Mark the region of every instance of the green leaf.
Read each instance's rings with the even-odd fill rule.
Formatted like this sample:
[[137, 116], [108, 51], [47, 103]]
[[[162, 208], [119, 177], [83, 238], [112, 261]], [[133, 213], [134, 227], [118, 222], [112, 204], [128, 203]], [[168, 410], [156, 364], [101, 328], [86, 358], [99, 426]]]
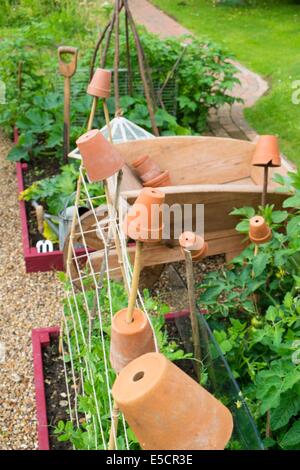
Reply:
[[289, 221], [287, 225], [287, 234], [289, 237], [293, 237], [297, 235], [300, 235], [300, 215], [292, 217]]
[[293, 394], [289, 392], [282, 397], [280, 401], [280, 405], [271, 413], [271, 429], [276, 430], [281, 428], [287, 424], [293, 416], [297, 415], [300, 410], [300, 396]]
[[286, 208], [300, 208], [300, 194], [296, 194], [296, 195], [290, 197], [286, 199], [283, 203], [283, 207]]
[[279, 224], [286, 220], [289, 214], [287, 211], [281, 211], [277, 210], [279, 211], [273, 211], [271, 217], [272, 222], [276, 224]]
[[253, 217], [255, 215], [255, 211], [253, 207], [246, 207], [248, 206], [240, 208], [235, 208], [234, 210], [230, 212], [230, 215], [241, 216], [249, 219]]
[[265, 253], [259, 253], [258, 255], [254, 257], [253, 262], [253, 270], [255, 274], [255, 276], [258, 276], [265, 270], [268, 263], [269, 255]]
[[249, 231], [249, 221], [250, 220], [247, 219], [243, 220], [237, 224], [236, 229], [239, 232], [244, 233], [248, 233]]
[[10, 161], [17, 162], [22, 160], [29, 161], [30, 159], [30, 157], [28, 151], [25, 147], [20, 147], [16, 146], [12, 148], [8, 154], [7, 159]]
[[280, 441], [279, 443], [282, 448], [286, 448], [294, 446], [300, 443], [300, 419], [293, 424], [293, 425]]

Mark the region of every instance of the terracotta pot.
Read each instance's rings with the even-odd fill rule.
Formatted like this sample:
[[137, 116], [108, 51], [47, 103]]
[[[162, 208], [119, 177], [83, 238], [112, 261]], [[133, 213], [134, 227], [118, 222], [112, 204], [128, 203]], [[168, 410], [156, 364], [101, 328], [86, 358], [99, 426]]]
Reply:
[[155, 351], [155, 344], [152, 330], [148, 320], [143, 311], [135, 308], [133, 314], [133, 320], [130, 324], [126, 322], [126, 315], [127, 309], [124, 309], [115, 314], [112, 321], [111, 336], [110, 362], [115, 371], [119, 374], [124, 367], [130, 362], [140, 356], [146, 353]]
[[135, 170], [140, 178], [145, 182], [156, 177], [157, 176], [161, 174], [161, 170], [159, 166], [148, 156], [141, 156], [132, 163], [132, 165]]
[[228, 409], [195, 381], [161, 354], [157, 353], [148, 353], [138, 358], [127, 365], [118, 376], [112, 389], [113, 396], [130, 427], [136, 436], [142, 448], [149, 450], [223, 450], [231, 437], [233, 426], [232, 415]]
[[100, 98], [110, 98], [111, 80], [111, 75], [112, 75], [111, 71], [105, 69], [97, 68], [89, 85], [88, 84], [87, 93], [90, 95]]
[[162, 236], [163, 225], [162, 220], [162, 211], [161, 206], [165, 198], [165, 194], [153, 188], [144, 188], [140, 193], [140, 194], [133, 205], [129, 210], [123, 222], [123, 229], [126, 235], [134, 240], [138, 240], [146, 242], [156, 242], [160, 240]]
[[139, 166], [147, 160], [149, 159], [149, 156], [147, 155], [143, 155], [139, 157], [134, 160], [131, 164], [134, 169], [138, 168], [138, 166]]
[[262, 166], [281, 167], [281, 159], [279, 145], [277, 137], [272, 135], [262, 135], [259, 139], [256, 145], [256, 148], [253, 155], [252, 160], [252, 165], [257, 166]]
[[154, 178], [143, 183], [143, 186], [160, 187], [167, 186], [171, 186], [172, 183], [171, 182], [168, 169], [159, 175]]
[[191, 251], [193, 261], [200, 260], [206, 256], [208, 252], [208, 243], [204, 241], [202, 237], [193, 232], [186, 231], [180, 235], [179, 239], [179, 243], [182, 249], [183, 255], [185, 250]]
[[92, 182], [101, 181], [111, 176], [120, 170], [125, 163], [123, 158], [119, 153], [114, 146], [109, 143], [103, 136], [99, 130], [95, 129], [82, 135], [76, 142], [78, 148], [82, 157], [84, 166], [87, 172], [89, 180]]
[[263, 217], [259, 216], [255, 216], [250, 219], [249, 237], [252, 242], [256, 244], [262, 244], [267, 242], [271, 240], [272, 236], [272, 232], [268, 225], [266, 223]]
[[146, 185], [148, 186], [147, 182], [152, 180], [161, 174], [161, 171], [159, 167], [154, 167], [147, 172], [139, 176], [141, 177], [139, 178], [143, 181], [143, 185], [146, 186]]

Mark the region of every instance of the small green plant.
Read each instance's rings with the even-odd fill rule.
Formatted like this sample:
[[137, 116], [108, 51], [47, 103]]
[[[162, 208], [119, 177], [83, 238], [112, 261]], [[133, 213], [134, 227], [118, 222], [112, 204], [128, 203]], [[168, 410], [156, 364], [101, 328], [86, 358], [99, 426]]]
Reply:
[[[65, 208], [74, 204], [77, 180], [79, 175], [78, 164], [70, 164], [62, 166], [60, 173], [56, 176], [40, 180], [34, 183], [20, 194], [19, 199], [27, 201], [36, 201], [43, 205], [47, 212], [52, 215], [59, 215]], [[104, 189], [101, 183], [87, 183], [87, 187], [90, 195], [93, 198], [104, 194]], [[97, 199], [93, 199], [93, 205], [96, 207], [101, 204], [101, 198]], [[83, 198], [86, 193], [83, 192]]]

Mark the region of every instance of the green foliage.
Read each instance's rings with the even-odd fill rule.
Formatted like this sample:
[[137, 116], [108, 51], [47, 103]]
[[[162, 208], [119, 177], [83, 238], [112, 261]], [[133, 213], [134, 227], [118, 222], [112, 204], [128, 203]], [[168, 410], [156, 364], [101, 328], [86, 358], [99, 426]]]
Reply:
[[[20, 194], [20, 199], [27, 201], [36, 201], [42, 204], [49, 214], [58, 215], [64, 208], [74, 204], [77, 180], [79, 175], [78, 164], [69, 164], [63, 166], [61, 169], [61, 173], [56, 176], [40, 180], [34, 183]], [[104, 190], [102, 184], [88, 183], [87, 186], [91, 197], [100, 196], [104, 194]], [[101, 199], [93, 199], [93, 204], [95, 207], [101, 203]], [[85, 197], [84, 187], [82, 189], [82, 197]]]
[[[300, 280], [299, 269], [300, 233], [299, 226], [300, 206], [298, 198], [300, 172], [285, 177], [277, 176], [276, 180], [286, 189], [294, 193], [282, 204], [293, 211], [275, 210], [271, 205], [258, 209], [272, 228], [273, 236], [271, 241], [259, 247], [258, 253], [255, 257], [253, 243], [245, 249], [242, 254], [230, 263], [234, 266], [226, 268], [222, 271], [208, 274], [200, 287], [203, 289], [199, 301], [207, 306], [215, 336], [234, 373], [262, 432], [269, 436], [267, 429], [267, 420], [269, 420], [273, 439], [268, 438], [266, 442], [267, 448], [300, 449], [299, 429], [300, 407], [300, 366], [294, 355], [298, 356], [300, 340]], [[249, 226], [249, 219], [255, 215], [255, 209], [248, 207], [233, 210], [232, 214], [243, 219], [236, 227], [240, 232], [247, 233]]]
[[[0, 78], [5, 83], [7, 92], [7, 104], [0, 106], [0, 125], [9, 133], [15, 124], [21, 132], [19, 143], [9, 154], [9, 159], [13, 161], [36, 159], [47, 157], [62, 159], [63, 114], [63, 95], [57, 89], [56, 76], [57, 64], [55, 44], [58, 32], [51, 27], [51, 14], [45, 21], [38, 21], [39, 15], [45, 15], [47, 7], [52, 8], [53, 1], [42, 3], [33, 16], [35, 19], [25, 26], [11, 39], [4, 39], [0, 45], [2, 67], [0, 71]], [[236, 101], [229, 93], [237, 81], [234, 66], [227, 61], [227, 57], [219, 47], [209, 42], [201, 42], [194, 39], [184, 48], [183, 41], [187, 38], [162, 40], [142, 29], [141, 38], [151, 73], [151, 77], [155, 87], [162, 86], [177, 60], [181, 57], [174, 79], [174, 89], [170, 91], [169, 101], [177, 101], [177, 113], [175, 117], [165, 110], [164, 104], [157, 99], [155, 117], [157, 125], [162, 135], [180, 135], [203, 132], [206, 126], [208, 109]], [[133, 79], [133, 96], [123, 95], [120, 103], [127, 117], [151, 132], [151, 124], [141, 83]], [[86, 85], [77, 86], [75, 77], [73, 81], [72, 92], [71, 121], [72, 125], [71, 146], [75, 145], [76, 138], [84, 131], [91, 104], [91, 97], [81, 94]], [[91, 56], [90, 39], [93, 35], [89, 29], [84, 50], [80, 56], [79, 66], [86, 69], [86, 78], [88, 82], [88, 68]], [[135, 45], [131, 34], [130, 45], [133, 76], [138, 76], [138, 61]], [[122, 28], [120, 39], [120, 68], [126, 68], [125, 32]], [[57, 5], [56, 11], [62, 23], [73, 14], [72, 8]], [[114, 53], [111, 47], [107, 59], [107, 67], [113, 67]], [[98, 113], [94, 125], [100, 128], [104, 123], [102, 113]], [[75, 34], [70, 25], [66, 25], [65, 30], [70, 38]], [[32, 11], [31, 2], [20, 2], [16, 12], [26, 4]], [[109, 106], [111, 113], [115, 112], [113, 99], [109, 99]], [[18, 69], [22, 73], [18, 81]], [[82, 17], [73, 13], [74, 18]], [[78, 122], [82, 122], [82, 127], [78, 127]], [[81, 26], [76, 29], [85, 31]]]
[[[110, 334], [110, 308], [106, 283], [104, 283], [103, 293], [100, 297], [100, 303], [101, 317], [96, 318], [91, 329], [85, 306], [87, 302], [91, 311], [95, 303], [95, 291], [86, 289], [85, 294], [80, 292], [70, 299], [70, 305], [66, 300], [63, 305], [67, 324], [66, 328], [69, 332], [70, 343], [65, 335], [66, 348], [72, 349], [72, 363], [76, 374], [84, 377], [84, 389], [78, 397], [78, 409], [81, 423], [78, 427], [70, 421], [64, 422], [59, 420], [54, 431], [59, 441], [70, 441], [76, 449], [85, 450], [103, 449], [99, 418], [101, 414], [101, 420], [102, 432], [107, 443], [110, 430], [110, 405], [107, 390], [104, 361], [106, 359], [109, 370], [109, 375], [108, 379], [111, 387], [115, 379], [115, 373], [109, 362]], [[146, 309], [151, 313], [152, 322], [156, 333], [160, 351], [171, 360], [176, 360], [188, 357], [174, 342], [169, 343], [164, 329], [164, 313], [168, 310], [167, 306], [152, 299], [147, 291], [143, 291]], [[127, 306], [128, 299], [124, 288], [120, 283], [111, 282], [112, 314]], [[117, 444], [119, 450], [126, 449], [123, 426], [119, 425]], [[139, 445], [132, 431], [128, 427], [129, 449], [139, 449]], [[64, 357], [67, 368], [71, 359], [66, 353]], [[71, 308], [76, 309], [75, 322], [72, 318]], [[66, 290], [71, 288], [66, 282]], [[101, 330], [104, 332], [102, 337]]]

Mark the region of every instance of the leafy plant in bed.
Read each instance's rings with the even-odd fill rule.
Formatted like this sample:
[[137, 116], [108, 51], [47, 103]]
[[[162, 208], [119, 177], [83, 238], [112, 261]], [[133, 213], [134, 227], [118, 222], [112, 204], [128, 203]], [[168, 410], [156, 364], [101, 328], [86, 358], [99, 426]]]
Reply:
[[[299, 230], [300, 210], [299, 172], [286, 178], [276, 177], [277, 181], [294, 194], [286, 199], [282, 211], [274, 211], [270, 205], [259, 209], [273, 229], [273, 237], [271, 241], [259, 247], [258, 255], [254, 256], [254, 248], [252, 244], [245, 249], [242, 254], [231, 262], [233, 266], [225, 269], [221, 272], [208, 274], [200, 287], [202, 291], [198, 301], [206, 304], [210, 314], [209, 321], [214, 330], [214, 334], [235, 375], [238, 379], [244, 394], [260, 428], [261, 433], [265, 435], [265, 445], [272, 449], [300, 449], [300, 371], [299, 360], [300, 322], [299, 318], [300, 308], [299, 290], [300, 286], [300, 234]], [[254, 216], [255, 210], [249, 207], [232, 211], [234, 215], [242, 216], [243, 220], [238, 224], [237, 229], [246, 233], [249, 226], [249, 217]]]
[[[110, 430], [110, 404], [107, 389], [106, 379], [111, 385], [115, 379], [115, 372], [109, 365], [108, 370], [110, 376], [106, 377], [105, 362], [109, 356], [110, 340], [110, 313], [109, 297], [106, 291], [108, 287], [104, 285], [101, 298], [102, 326], [98, 317], [94, 319], [89, 345], [84, 340], [88, 338], [89, 320], [85, 308], [85, 301], [89, 302], [90, 308], [95, 302], [95, 291], [88, 290], [83, 293], [77, 293], [75, 298], [71, 300], [72, 306], [65, 300], [64, 307], [64, 313], [66, 318], [64, 339], [65, 349], [63, 359], [70, 372], [74, 370], [77, 378], [76, 382], [78, 391], [77, 399], [72, 398], [71, 408], [73, 415], [73, 421], [59, 421], [56, 425], [54, 432], [60, 442], [66, 441], [71, 442], [76, 449], [103, 449], [103, 440], [108, 443]], [[178, 360], [191, 356], [182, 351], [174, 341], [169, 341], [165, 330], [164, 315], [168, 310], [168, 306], [160, 303], [151, 298], [148, 292], [144, 291], [145, 308], [152, 313], [152, 319], [160, 349], [171, 361]], [[111, 288], [112, 309], [114, 313], [127, 306], [127, 295], [123, 286], [116, 282], [110, 282]], [[123, 425], [120, 422], [117, 443], [118, 449], [126, 449], [126, 445]], [[127, 433], [130, 449], [140, 449], [134, 434], [127, 427]], [[76, 308], [77, 313], [75, 322], [70, 307]], [[65, 282], [66, 289], [71, 289], [69, 283]], [[101, 336], [101, 327], [104, 331], [104, 337]], [[78, 416], [77, 424], [74, 416]], [[96, 418], [101, 416], [101, 420]]]
[[[36, 202], [43, 204], [46, 211], [53, 207], [53, 198], [60, 199], [61, 186], [51, 181], [45, 181], [37, 185], [36, 181], [41, 177], [51, 177], [63, 163], [63, 95], [57, 88], [56, 61], [51, 51], [53, 39], [50, 32], [41, 37], [38, 50], [27, 45], [32, 40], [36, 25], [28, 26], [25, 38], [5, 41], [1, 44], [7, 72], [4, 78], [8, 85], [9, 95], [6, 106], [0, 109], [0, 123], [8, 132], [14, 124], [18, 127], [19, 135], [18, 143], [10, 152], [8, 158], [12, 161], [29, 163], [25, 179], [27, 184], [35, 184], [22, 198], [28, 201], [34, 196]], [[217, 45], [193, 39], [185, 47], [183, 40], [161, 39], [142, 30], [141, 38], [154, 84], [160, 88], [178, 59], [179, 63], [173, 79], [171, 102], [175, 104], [176, 112], [169, 109], [157, 98], [156, 122], [162, 135], [198, 133], [205, 130], [209, 108], [236, 101], [229, 93], [237, 81], [235, 68], [227, 61], [227, 56]], [[71, 147], [75, 147], [75, 139], [84, 132], [91, 104], [91, 97], [83, 93], [87, 84], [76, 80], [76, 75], [72, 85], [71, 124]], [[126, 89], [120, 104], [127, 117], [148, 130], [152, 130], [145, 99], [138, 84], [133, 81], [133, 92], [130, 97]], [[39, 236], [33, 212], [27, 204], [27, 214], [30, 218], [29, 224], [30, 230], [31, 246], [34, 246]], [[125, 33], [122, 29], [120, 39], [120, 67], [126, 67]], [[88, 67], [92, 50], [88, 49], [80, 56], [80, 67], [86, 70], [86, 83], [88, 80]], [[132, 70], [135, 77], [138, 66], [137, 54], [131, 37], [130, 44]], [[101, 128], [104, 124], [104, 118], [99, 108], [93, 126]], [[22, 74], [18, 84], [13, 72], [22, 63]], [[108, 50], [107, 67], [113, 67], [113, 52]], [[110, 112], [114, 114], [114, 99], [109, 99], [108, 104]], [[30, 270], [36, 270], [36, 264], [28, 262]], [[68, 184], [63, 190], [63, 199], [67, 194], [66, 188], [72, 189]], [[61, 269], [62, 261], [58, 255], [60, 260], [56, 268]], [[46, 238], [53, 238], [48, 229]], [[73, 201], [70, 193], [70, 206]], [[47, 196], [48, 188], [52, 193]], [[45, 265], [43, 269], [51, 268]], [[12, 50], [17, 52], [11, 55]]]

